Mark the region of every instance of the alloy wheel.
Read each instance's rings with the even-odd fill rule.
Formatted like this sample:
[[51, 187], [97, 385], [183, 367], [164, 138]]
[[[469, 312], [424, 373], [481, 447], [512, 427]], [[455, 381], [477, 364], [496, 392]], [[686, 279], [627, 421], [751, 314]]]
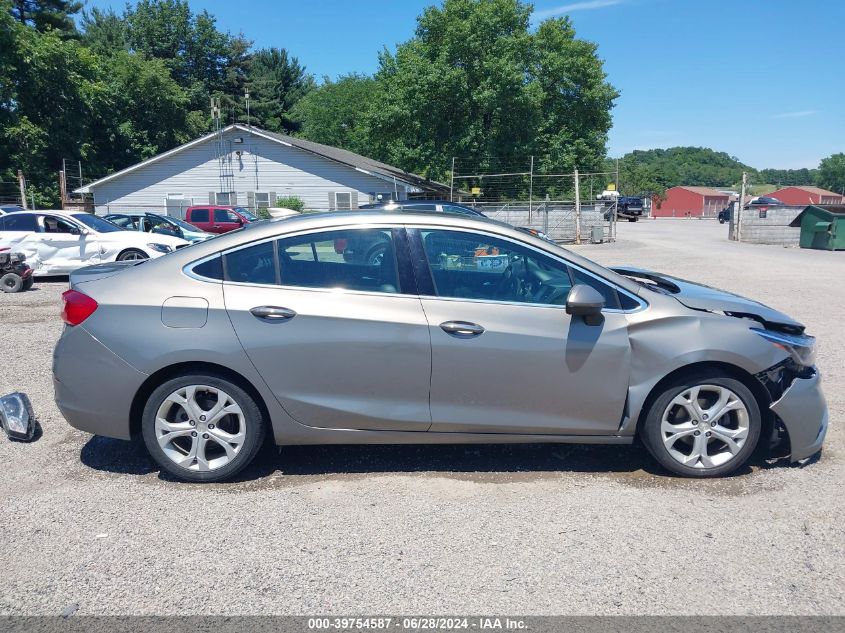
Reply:
[[243, 411], [236, 401], [223, 390], [207, 385], [189, 385], [176, 390], [166, 397], [157, 410], [154, 427], [156, 439], [164, 454], [174, 463], [184, 469], [203, 472], [216, 470], [231, 462], [242, 449], [246, 436], [246, 421]]
[[135, 261], [140, 260], [147, 259], [147, 256], [141, 252], [136, 250], [132, 250], [124, 254], [120, 257], [120, 261]]
[[670, 401], [661, 418], [661, 437], [667, 451], [672, 458], [684, 466], [702, 469], [714, 468], [723, 465], [735, 458], [747, 441], [750, 427], [750, 417], [747, 407], [738, 395], [722, 385], [703, 384], [686, 388]]

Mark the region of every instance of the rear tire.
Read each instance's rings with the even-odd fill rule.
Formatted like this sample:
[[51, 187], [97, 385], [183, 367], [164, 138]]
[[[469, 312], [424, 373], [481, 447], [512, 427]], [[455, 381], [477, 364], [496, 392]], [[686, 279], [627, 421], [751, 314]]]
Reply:
[[627, 221], [632, 222], [637, 222], [638, 218], [634, 217], [632, 217], [627, 219], [629, 220]]
[[653, 457], [667, 470], [684, 477], [703, 478], [724, 476], [743, 466], [755, 450], [761, 432], [762, 420], [758, 404], [753, 394], [742, 382], [723, 374], [711, 372], [689, 373], [666, 386], [652, 403], [639, 434], [644, 444]]
[[231, 478], [251, 463], [264, 442], [266, 427], [261, 410], [253, 398], [243, 388], [215, 374], [190, 374], [171, 379], [160, 385], [149, 397], [142, 413], [142, 434], [149, 453], [162, 469], [180, 480], [194, 482], [217, 482]]
[[22, 289], [24, 281], [17, 273], [10, 272], [3, 275], [0, 279], [0, 289], [6, 293], [13, 293], [18, 292]]
[[119, 254], [116, 261], [135, 261], [139, 260], [148, 259], [148, 255], [141, 250], [137, 249], [127, 249]]

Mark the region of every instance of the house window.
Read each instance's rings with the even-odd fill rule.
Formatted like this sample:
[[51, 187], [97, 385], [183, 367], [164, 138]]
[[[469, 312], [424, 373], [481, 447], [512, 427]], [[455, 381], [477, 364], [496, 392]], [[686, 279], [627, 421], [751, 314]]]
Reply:
[[352, 208], [352, 197], [350, 192], [335, 192], [335, 208], [339, 210], [348, 210]]
[[267, 192], [255, 192], [254, 197], [256, 208], [266, 208], [270, 207], [270, 194]]
[[234, 192], [217, 192], [215, 195], [215, 202], [217, 205], [230, 206], [237, 204], [237, 194]]

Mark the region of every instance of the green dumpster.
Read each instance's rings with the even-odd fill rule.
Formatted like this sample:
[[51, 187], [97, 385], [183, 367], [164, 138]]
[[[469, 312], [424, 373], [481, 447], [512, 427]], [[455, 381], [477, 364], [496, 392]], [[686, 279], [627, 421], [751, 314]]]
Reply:
[[790, 227], [800, 227], [800, 247], [827, 250], [845, 250], [845, 205], [809, 205], [790, 223]]

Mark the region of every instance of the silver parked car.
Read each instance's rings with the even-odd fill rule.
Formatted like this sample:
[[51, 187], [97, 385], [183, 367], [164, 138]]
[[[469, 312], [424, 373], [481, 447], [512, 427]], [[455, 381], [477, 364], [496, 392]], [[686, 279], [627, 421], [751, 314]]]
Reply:
[[[797, 461], [819, 452], [827, 429], [827, 411], [814, 361], [814, 341], [797, 321], [757, 302], [672, 277], [635, 269], [609, 270], [553, 244], [495, 221], [458, 216], [344, 212], [303, 216], [253, 225], [152, 260], [97, 265], [74, 272], [64, 299], [65, 329], [55, 349], [53, 366], [56, 402], [71, 426], [92, 433], [126, 440], [140, 434], [160, 468], [188, 481], [217, 481], [234, 475], [252, 460], [268, 432], [277, 444], [450, 443], [555, 442], [630, 444], [638, 437], [665, 469], [694, 478], [724, 475], [744, 464], [758, 444], [774, 445]], [[375, 237], [388, 246], [377, 262], [347, 260], [338, 244]]]

